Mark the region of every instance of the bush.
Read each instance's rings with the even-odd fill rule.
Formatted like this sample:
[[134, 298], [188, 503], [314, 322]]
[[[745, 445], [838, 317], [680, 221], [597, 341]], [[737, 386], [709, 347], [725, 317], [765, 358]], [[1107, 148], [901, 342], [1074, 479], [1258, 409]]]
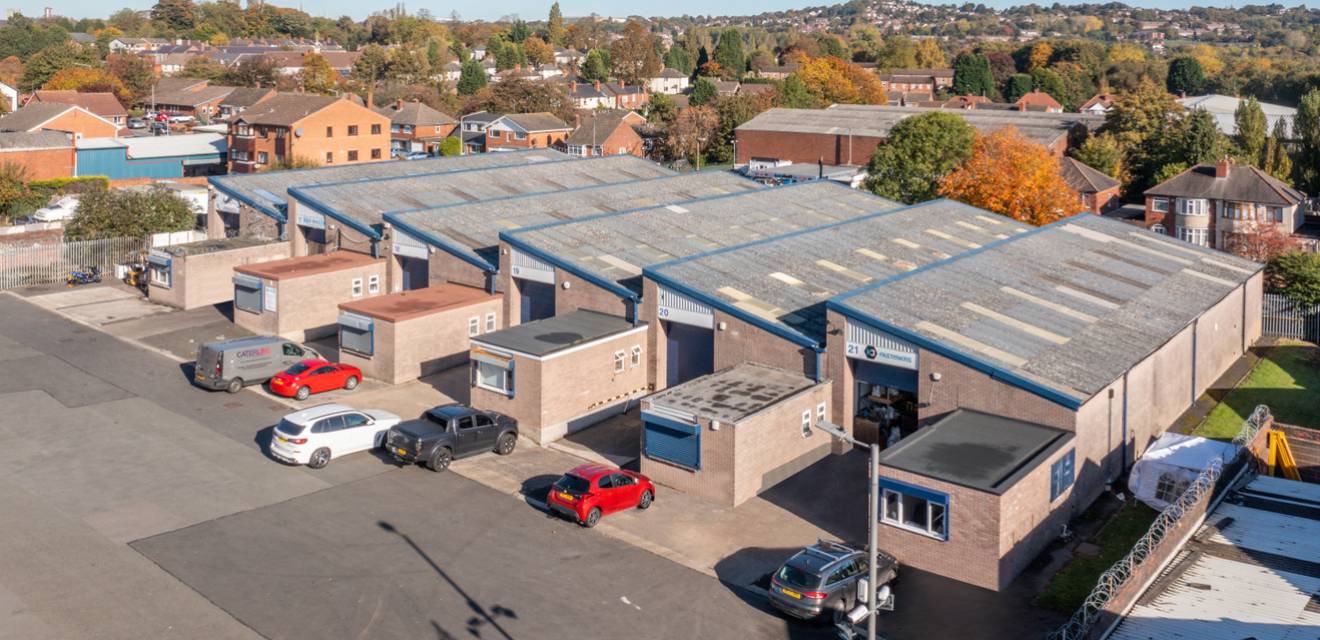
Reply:
[[440, 145], [440, 152], [442, 156], [457, 156], [461, 154], [462, 144], [458, 137], [448, 137], [443, 139]]
[[66, 227], [66, 237], [75, 240], [118, 237], [145, 238], [153, 234], [191, 229], [196, 225], [196, 215], [188, 201], [163, 188], [108, 190], [94, 191], [83, 195], [72, 219]]

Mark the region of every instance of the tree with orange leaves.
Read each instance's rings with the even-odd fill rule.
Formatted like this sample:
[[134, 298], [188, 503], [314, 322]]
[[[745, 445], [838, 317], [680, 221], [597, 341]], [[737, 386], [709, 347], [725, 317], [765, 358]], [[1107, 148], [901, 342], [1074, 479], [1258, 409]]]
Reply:
[[885, 92], [877, 76], [873, 73], [856, 65], [831, 56], [810, 59], [804, 62], [796, 73], [811, 94], [817, 97], [822, 106], [838, 103], [851, 104], [883, 104], [887, 102]]
[[1044, 225], [1080, 212], [1084, 209], [1077, 192], [1069, 188], [1061, 174], [1059, 160], [1044, 147], [1027, 139], [1015, 127], [1005, 127], [987, 135], [978, 134], [973, 142], [972, 155], [963, 166], [945, 176], [940, 185], [940, 193], [945, 196], [1034, 225]]
[[113, 93], [120, 98], [126, 97], [127, 92], [122, 81], [102, 68], [82, 67], [68, 67], [54, 73], [41, 88], [45, 90], [70, 90], [84, 92], [108, 92]]
[[1279, 223], [1261, 219], [1253, 219], [1244, 221], [1235, 221], [1235, 230], [1225, 234], [1223, 249], [1242, 257], [1258, 262], [1267, 263], [1282, 255], [1299, 249], [1299, 243], [1289, 230]]

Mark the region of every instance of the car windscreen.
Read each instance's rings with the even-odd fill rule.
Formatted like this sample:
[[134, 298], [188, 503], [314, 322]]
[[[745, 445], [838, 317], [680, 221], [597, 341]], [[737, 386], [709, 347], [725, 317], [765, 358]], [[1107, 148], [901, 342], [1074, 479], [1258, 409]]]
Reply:
[[804, 554], [800, 554], [788, 560], [785, 564], [776, 574], [776, 578], [782, 583], [807, 588], [814, 588], [820, 585], [822, 581], [822, 575], [821, 570], [824, 565], [819, 558]]
[[305, 364], [300, 362], [292, 366], [287, 369], [287, 373], [294, 375], [299, 375], [305, 372], [311, 368]]
[[292, 422], [283, 418], [277, 426], [277, 430], [286, 435], [293, 436], [297, 436], [301, 434], [305, 427], [303, 425]]
[[449, 417], [447, 414], [437, 411], [427, 411], [424, 415], [427, 420], [443, 427], [447, 426], [449, 421]]
[[590, 485], [590, 481], [582, 477], [571, 474], [565, 474], [553, 484], [557, 488], [571, 493], [582, 494], [588, 492]]

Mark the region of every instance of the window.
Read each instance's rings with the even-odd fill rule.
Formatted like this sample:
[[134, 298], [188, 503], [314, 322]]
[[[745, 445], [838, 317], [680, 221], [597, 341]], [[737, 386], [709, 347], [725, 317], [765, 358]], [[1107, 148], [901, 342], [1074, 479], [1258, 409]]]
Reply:
[[268, 152], [262, 151], [258, 153], [258, 157], [257, 162], [260, 164], [267, 164], [269, 161]]
[[640, 346], [636, 345], [630, 349], [630, 364], [632, 367], [636, 367], [640, 365], [641, 361], [642, 350]]
[[347, 136], [357, 136], [359, 131], [358, 125], [347, 125]]
[[163, 265], [155, 264], [149, 264], [149, 275], [151, 283], [157, 285], [167, 288], [171, 287], [171, 269]]
[[333, 152], [328, 150], [325, 154], [325, 164], [333, 164]]
[[283, 354], [287, 356], [300, 357], [304, 355], [304, 350], [298, 346], [292, 343], [284, 343], [282, 347]]
[[347, 160], [350, 162], [354, 162], [358, 160], [358, 150], [349, 150], [347, 153]]
[[[391, 124], [391, 132], [393, 133], [397, 133], [401, 131], [401, 129], [400, 125], [395, 124]], [[373, 127], [375, 126], [374, 124]]]
[[1168, 503], [1172, 503], [1178, 500], [1187, 489], [1190, 484], [1189, 480], [1174, 473], [1162, 473], [1157, 480], [1157, 485], [1155, 495], [1155, 499]]
[[333, 127], [331, 126], [327, 126], [326, 128], [326, 132], [325, 137], [329, 138], [333, 137]]
[[1249, 215], [1250, 207], [1242, 203], [1234, 202], [1225, 202], [1223, 208], [1222, 217], [1230, 219], [1235, 219], [1240, 220], [1247, 219]]
[[402, 128], [403, 133], [410, 134], [414, 133], [414, 127], [411, 125], [404, 125]]
[[351, 282], [351, 293], [353, 297], [360, 297], [363, 293], [363, 282], [361, 278], [354, 278]]
[[943, 540], [948, 540], [948, 495], [893, 480], [882, 478], [880, 481], [882, 489], [882, 505], [881, 521], [886, 524]]
[[488, 416], [483, 414], [478, 414], [474, 416], [475, 426], [479, 428], [494, 426], [495, 422]]
[[476, 426], [473, 416], [469, 415], [459, 419], [456, 426], [459, 431], [464, 431], [474, 429]]
[[610, 474], [602, 477], [597, 480], [597, 485], [598, 489], [611, 489], [615, 487], [615, 482], [616, 474]]
[[382, 155], [381, 148], [375, 148], [371, 150], [371, 159], [380, 159]]
[[1206, 199], [1192, 198], [1180, 198], [1178, 201], [1179, 209], [1178, 213], [1185, 215], [1203, 216], [1207, 214], [1208, 210], [1208, 203]]
[[816, 413], [817, 425], [826, 421], [826, 413], [827, 409], [825, 403], [821, 403], [817, 405]]
[[513, 370], [484, 361], [478, 360], [474, 362], [476, 369], [475, 382], [478, 387], [502, 393], [512, 397]]
[[614, 354], [614, 372], [622, 372], [625, 370], [626, 354], [624, 351], [616, 351]]
[[1169, 203], [1167, 199], [1161, 198], [1151, 198], [1151, 209], [1153, 212], [1166, 213], [1169, 211]]
[[812, 412], [809, 410], [802, 413], [802, 421], [801, 425], [802, 431], [802, 435], [804, 438], [812, 436], [812, 423], [811, 425]]
[[1276, 223], [1283, 223], [1283, 208], [1281, 207], [1273, 206], [1268, 208], [1269, 219]]
[[1167, 235], [1167, 232], [1163, 224], [1156, 224], [1151, 227], [1151, 231], [1159, 235]]
[[1075, 477], [1074, 463], [1075, 459], [1075, 449], [1071, 449], [1051, 465], [1051, 502], [1058, 499], [1065, 491], [1073, 485]]
[[480, 318], [474, 316], [469, 319], [469, 325], [468, 332], [469, 336], [475, 336], [479, 335], [480, 331]]
[[380, 290], [380, 277], [377, 275], [373, 275], [368, 277], [368, 292], [372, 294], [378, 294]]
[[[371, 124], [371, 135], [377, 135], [382, 133], [382, 126], [379, 124]], [[411, 129], [411, 127], [406, 127], [406, 129]]]
[[515, 139], [520, 140], [526, 140], [528, 135], [524, 132], [516, 132], [515, 135]]
[[489, 333], [496, 330], [496, 313], [492, 312], [486, 314], [485, 319], [485, 332]]
[[1207, 246], [1208, 238], [1208, 229], [1189, 228], [1180, 226], [1177, 229], [1178, 238], [1189, 243], [1201, 246]]
[[353, 428], [363, 426], [369, 424], [370, 420], [366, 415], [359, 413], [349, 413], [342, 416], [344, 423], [344, 428]]
[[497, 139], [501, 138], [501, 130], [491, 129], [487, 132], [490, 137]]

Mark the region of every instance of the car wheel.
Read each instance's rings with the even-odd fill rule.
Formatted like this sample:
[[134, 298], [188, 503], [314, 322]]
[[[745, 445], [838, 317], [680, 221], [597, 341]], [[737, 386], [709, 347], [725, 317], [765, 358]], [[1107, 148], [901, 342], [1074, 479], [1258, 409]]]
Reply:
[[645, 510], [652, 504], [654, 497], [652, 491], [646, 489], [640, 497], [637, 506], [638, 509]]
[[508, 455], [512, 453], [516, 447], [517, 437], [514, 433], [505, 433], [500, 436], [497, 441], [495, 450], [498, 455]]
[[295, 394], [296, 399], [301, 400], [299, 401], [306, 400], [310, 395], [310, 390], [308, 386], [303, 386], [298, 388]]
[[584, 528], [594, 528], [599, 522], [602, 514], [600, 508], [592, 508], [592, 509], [587, 515], [586, 519], [581, 523]]
[[349, 376], [345, 381], [343, 388], [350, 391], [355, 389], [358, 385], [359, 381], [356, 376]]
[[312, 453], [307, 464], [308, 468], [317, 469], [325, 467], [329, 462], [331, 458], [331, 453], [329, 449], [324, 447], [316, 450]]
[[226, 391], [229, 393], [237, 393], [243, 389], [243, 380], [240, 378], [234, 378], [227, 384]]
[[452, 452], [448, 447], [440, 447], [435, 450], [427, 464], [428, 468], [435, 472], [440, 472], [446, 470], [449, 466], [453, 459]]

